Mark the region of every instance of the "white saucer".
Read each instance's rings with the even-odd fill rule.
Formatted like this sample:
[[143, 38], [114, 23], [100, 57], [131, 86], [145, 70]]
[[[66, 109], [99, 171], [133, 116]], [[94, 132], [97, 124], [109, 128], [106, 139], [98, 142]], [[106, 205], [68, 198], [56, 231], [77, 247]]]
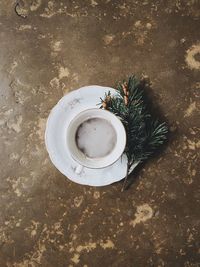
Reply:
[[70, 122], [78, 113], [87, 109], [94, 108], [100, 108], [96, 105], [100, 102], [100, 97], [104, 97], [105, 93], [110, 91], [112, 95], [116, 94], [116, 90], [112, 88], [107, 87], [95, 86], [87, 86], [71, 92], [64, 96], [55, 106], [51, 111], [48, 118], [46, 126], [45, 137], [45, 142], [48, 153], [52, 162], [59, 171], [72, 181], [80, 184], [94, 186], [104, 186], [118, 181], [124, 178], [126, 174], [127, 166], [127, 158], [124, 154], [120, 159], [110, 166], [105, 168], [99, 169], [94, 169], [84, 168], [82, 172], [78, 175], [75, 171], [78, 165], [73, 159], [70, 154], [68, 148], [66, 144], [66, 138], [67, 128]]

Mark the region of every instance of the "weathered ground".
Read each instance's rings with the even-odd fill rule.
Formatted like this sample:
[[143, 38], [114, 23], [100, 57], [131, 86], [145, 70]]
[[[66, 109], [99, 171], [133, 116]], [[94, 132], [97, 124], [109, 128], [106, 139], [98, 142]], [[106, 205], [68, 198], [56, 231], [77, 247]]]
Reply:
[[[170, 0], [114, 1], [110, 0], [66, 1], [56, 1], [34, 0], [20, 1], [15, 10], [16, 1], [0, 1], [0, 7], [0, 145], [0, 267], [102, 267], [200, 267], [200, 210], [199, 171], [199, 103], [200, 81], [200, 4], [198, 0]], [[132, 73], [148, 75], [153, 83], [151, 93], [170, 126], [170, 140], [166, 148], [160, 155], [149, 161], [135, 176], [134, 182], [127, 192], [121, 193], [121, 183], [101, 188], [95, 188], [74, 184], [56, 170], [49, 160], [44, 144], [44, 132], [46, 119], [51, 109], [65, 93], [82, 86], [92, 84], [115, 86], [115, 82]]]

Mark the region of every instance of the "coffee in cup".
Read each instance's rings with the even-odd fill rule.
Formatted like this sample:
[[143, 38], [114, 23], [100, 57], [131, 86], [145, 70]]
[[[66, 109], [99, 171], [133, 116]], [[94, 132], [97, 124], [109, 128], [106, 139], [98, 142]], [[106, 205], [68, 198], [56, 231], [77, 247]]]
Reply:
[[81, 123], [77, 130], [76, 135], [76, 142], [77, 146], [82, 153], [87, 157], [92, 158], [99, 158], [104, 157], [110, 154], [113, 150], [116, 144], [117, 138], [116, 140], [117, 136], [115, 130], [111, 123], [106, 120], [107, 119], [99, 118], [91, 118]]
[[95, 108], [83, 111], [79, 113], [73, 118], [68, 127], [67, 132], [67, 145], [73, 159], [82, 166], [89, 168], [103, 168], [108, 166], [112, 164], [119, 159], [119, 157], [123, 154], [126, 142], [126, 133], [124, 127], [119, 118], [109, 111]]

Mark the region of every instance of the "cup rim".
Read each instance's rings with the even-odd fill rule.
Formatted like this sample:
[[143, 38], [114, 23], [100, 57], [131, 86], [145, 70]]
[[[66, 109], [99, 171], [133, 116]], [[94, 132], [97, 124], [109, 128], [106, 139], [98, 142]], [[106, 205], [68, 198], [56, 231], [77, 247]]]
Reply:
[[[98, 169], [107, 167], [115, 163], [122, 155], [124, 151], [126, 144], [126, 132], [124, 126], [121, 121], [116, 115], [111, 112], [107, 110], [96, 108], [90, 108], [80, 112], [73, 117], [68, 126], [67, 131], [67, 136], [66, 141], [71, 155], [74, 160], [79, 164], [85, 167], [93, 169]], [[76, 129], [77, 130], [81, 123], [82, 123], [90, 118], [98, 118], [98, 117], [106, 120], [110, 122], [114, 129], [117, 135], [117, 140], [118, 140], [115, 147], [112, 152], [104, 157], [92, 159], [84, 155], [78, 148], [76, 144], [75, 138], [75, 129]], [[89, 113], [91, 112], [91, 114], [85, 117], [81, 122], [77, 124], [75, 122], [82, 117], [84, 113]], [[78, 155], [82, 155], [82, 161], [77, 155], [74, 151], [73, 148], [74, 144], [75, 146], [75, 152], [79, 151]], [[99, 113], [98, 116], [96, 114], [95, 116], [95, 112]], [[76, 128], [74, 128], [73, 129], [74, 123]], [[106, 117], [105, 115], [103, 116], [102, 114], [106, 114]], [[94, 113], [93, 115], [92, 113], [93, 111]], [[98, 164], [94, 164], [98, 162]], [[71, 132], [70, 130], [71, 127]]]

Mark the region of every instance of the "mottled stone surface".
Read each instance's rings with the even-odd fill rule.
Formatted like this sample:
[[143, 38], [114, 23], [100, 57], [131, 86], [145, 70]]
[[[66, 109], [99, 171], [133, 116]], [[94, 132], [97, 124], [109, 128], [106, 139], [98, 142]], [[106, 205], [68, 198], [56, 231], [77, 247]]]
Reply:
[[[77, 1], [14, 0], [6, 1], [1, 0], [0, 5], [0, 145], [1, 152], [0, 161], [0, 267], [101, 267], [200, 267], [200, 221], [199, 156], [200, 143], [199, 138], [200, 48], [200, 4], [198, 0], [159, 0], [125, 1], [99, 0]], [[151, 94], [169, 123], [171, 132], [169, 143], [159, 156], [147, 162], [142, 169], [133, 175], [134, 181], [128, 191], [120, 192], [122, 183], [100, 188], [95, 188], [74, 184], [56, 170], [49, 160], [44, 144], [44, 132], [46, 119], [51, 109], [64, 94], [83, 85], [95, 84], [111, 86], [131, 73], [148, 75], [152, 82]]]

